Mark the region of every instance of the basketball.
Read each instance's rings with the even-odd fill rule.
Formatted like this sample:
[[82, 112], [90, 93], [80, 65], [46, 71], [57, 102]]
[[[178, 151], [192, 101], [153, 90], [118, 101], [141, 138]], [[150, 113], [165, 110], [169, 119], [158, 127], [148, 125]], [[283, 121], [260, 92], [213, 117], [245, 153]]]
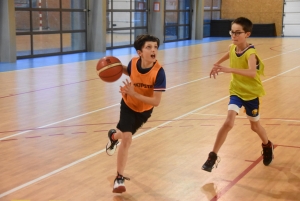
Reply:
[[107, 56], [100, 59], [97, 64], [97, 69], [98, 75], [100, 78], [102, 80], [106, 82], [112, 82], [116, 81], [121, 77], [123, 72], [123, 68], [122, 64], [118, 58], [111, 56]]

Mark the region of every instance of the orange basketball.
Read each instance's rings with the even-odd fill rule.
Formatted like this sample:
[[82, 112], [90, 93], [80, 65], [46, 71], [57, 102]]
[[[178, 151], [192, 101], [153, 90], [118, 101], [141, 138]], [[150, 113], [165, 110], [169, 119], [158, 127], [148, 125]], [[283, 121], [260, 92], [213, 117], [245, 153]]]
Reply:
[[107, 56], [100, 59], [97, 64], [97, 71], [99, 76], [103, 81], [108, 82], [113, 82], [117, 80], [121, 77], [123, 72], [123, 68], [122, 64], [118, 58], [111, 56]]

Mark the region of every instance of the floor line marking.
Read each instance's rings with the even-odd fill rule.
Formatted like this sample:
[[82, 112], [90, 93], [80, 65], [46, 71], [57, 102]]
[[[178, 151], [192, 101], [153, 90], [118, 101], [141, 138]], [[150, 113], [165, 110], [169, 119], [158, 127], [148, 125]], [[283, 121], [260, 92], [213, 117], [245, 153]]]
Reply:
[[[13, 94], [2, 96], [0, 98], [5, 98], [20, 95], [29, 93], [41, 91], [55, 88], [65, 86], [71, 85], [94, 80], [96, 80], [99, 78], [93, 78], [91, 79], [69, 83], [61, 85], [49, 87], [44, 88], [30, 91]], [[199, 57], [192, 58], [185, 60], [175, 62], [171, 63], [166, 63], [162, 65], [166, 66], [164, 65], [170, 65], [176, 63], [185, 62], [191, 60], [197, 59], [209, 56], [217, 55], [225, 52], [219, 52], [217, 53], [212, 54], [208, 55], [204, 55]], [[286, 54], [291, 52], [298, 51], [300, 48], [293, 50], [277, 55], [264, 59], [261, 60], [266, 60], [282, 55]], [[80, 61], [74, 63], [87, 62], [91, 60], [89, 60], [85, 61]], [[66, 64], [62, 64], [52, 65], [54, 66], [61, 65], [65, 65], [70, 64], [68, 63]], [[209, 76], [202, 78], [205, 79]], [[43, 66], [46, 67], [50, 67], [48, 66]], [[25, 70], [27, 69], [22, 69]], [[195, 80], [198, 81], [200, 80]]]
[[[262, 156], [261, 156], [256, 160], [247, 168], [242, 172], [226, 186], [211, 199], [210, 201], [216, 201], [224, 195], [228, 191], [240, 180], [252, 170], [262, 159]], [[274, 145], [274, 150], [277, 146], [278, 145]]]
[[[73, 162], [60, 168], [46, 174], [30, 181], [23, 184], [5, 192], [1, 194], [0, 193], [0, 198], [1, 198], [19, 190], [29, 186], [33, 184], [51, 176], [68, 168], [80, 163], [93, 157], [106, 151], [103, 149], [90, 155]], [[174, 121], [182, 118], [196, 111], [203, 109], [212, 105], [223, 100], [228, 97], [224, 97], [220, 99], [200, 107], [196, 109], [177, 117], [170, 121], [165, 122], [157, 126], [150, 129], [139, 134], [134, 136], [133, 139], [135, 139], [148, 133], [159, 128], [159, 127], [164, 126]]]
[[87, 82], [92, 80], [96, 80], [99, 78], [94, 78], [92, 79], [91, 79], [80, 81], [75, 82], [71, 83], [64, 84], [50, 87], [48, 87], [40, 89], [32, 90], [30, 91], [17, 93], [4, 96], [1, 96], [0, 99], [3, 98], [5, 98], [15, 96], [21, 95], [29, 93], [37, 92], [46, 90], [51, 89], [57, 88], [59, 87], [66, 86], [74, 84], [82, 83], [83, 82]]
[[[118, 104], [120, 103], [112, 105], [111, 106], [107, 106], [107, 107], [96, 110], [86, 113], [79, 115], [69, 118], [59, 121], [45, 125], [37, 128], [38, 129], [47, 127], [53, 125], [67, 121], [80, 117], [88, 115], [96, 112], [110, 108], [121, 104]], [[26, 131], [18, 133], [8, 136], [1, 138], [0, 139], [0, 140], [4, 140], [9, 138], [21, 135], [32, 131], [33, 130], [30, 130]]]
[[209, 201], [216, 201], [224, 195], [228, 191], [241, 179], [257, 165], [262, 159], [262, 157], [260, 157], [255, 161], [247, 168], [233, 180], [219, 192]]
[[[52, 123], [39, 127], [37, 128], [42, 128], [47, 127], [51, 125], [57, 124], [63, 122], [73, 119], [83, 116], [100, 111], [106, 109], [119, 105], [119, 104], [120, 103], [109, 106], [96, 110], [79, 115], [59, 121]], [[209, 78], [209, 76], [205, 76], [207, 77], [200, 78], [189, 82], [186, 82], [182, 84], [176, 85], [172, 87], [165, 89], [167, 90], [182, 86], [183, 85], [184, 85], [198, 81]], [[267, 81], [275, 78], [281, 75], [291, 71], [295, 69], [300, 67], [300, 66], [297, 66], [293, 68], [283, 72], [277, 75], [267, 79], [261, 82], [265, 82]], [[300, 50], [300, 48], [293, 50], [287, 52], [263, 59], [261, 60], [266, 60], [282, 55]], [[0, 138], [0, 140], [7, 139], [11, 137], [12, 137], [24, 134], [32, 131], [26, 131], [24, 132], [18, 133], [13, 135], [7, 136], [3, 138]]]
[[[105, 149], [101, 150], [83, 158], [73, 162], [67, 165], [62, 167], [42, 176], [28, 182], [12, 189], [1, 194], [0, 193], [0, 198], [10, 194], [16, 191], [26, 187], [37, 182], [53, 175], [79, 163], [95, 156], [105, 151]], [[222, 98], [205, 105], [180, 116], [172, 120], [176, 120], [184, 117], [209, 106], [219, 102], [229, 97], [230, 96], [226, 96]], [[113, 107], [120, 104], [116, 104], [110, 106], [93, 111], [80, 115], [60, 121], [58, 122], [63, 122], [72, 119], [89, 114], [93, 113], [97, 111], [103, 110], [107, 108]], [[146, 134], [156, 129], [158, 129], [158, 126], [153, 128], [152, 128], [133, 137], [133, 139], [134, 139], [141, 136]], [[268, 79], [261, 82], [267, 82], [265, 81], [271, 80], [271, 78], [275, 78], [281, 75], [291, 71], [300, 67], [300, 66], [296, 66], [296, 67], [272, 77]], [[9, 138], [10, 137], [18, 135], [29, 132], [31, 131], [27, 131], [21, 133], [5, 137], [5, 138], [0, 139], [0, 140]], [[159, 126], [164, 126], [174, 121], [167, 121]], [[46, 127], [50, 125], [57, 124], [57, 122], [56, 122], [38, 128], [41, 128]], [[248, 171], [249, 172], [252, 168]]]
[[296, 146], [284, 145], [276, 145], [278, 146], [288, 148], [300, 148], [300, 146]]
[[[69, 118], [59, 121], [52, 123], [39, 127], [37, 128], [43, 128], [60, 123], [73, 119], [90, 114], [103, 110], [119, 105], [119, 102], [118, 104], [110, 105], [112, 106], [107, 106], [107, 107], [96, 110], [86, 113]], [[266, 82], [279, 76], [294, 70], [300, 67], [300, 66], [297, 66], [293, 68], [279, 74], [263, 81], [261, 82]], [[26, 131], [12, 135], [4, 137], [5, 138], [0, 138], [0, 140], [8, 139], [9, 138], [24, 134], [33, 131], [31, 130], [27, 131]], [[190, 81], [192, 82], [188, 82], [184, 83], [187, 84], [195, 81]], [[177, 87], [182, 85], [182, 84], [180, 85], [176, 85]], [[227, 96], [223, 98], [226, 98], [230, 96]], [[202, 79], [197, 79], [200, 80], [205, 78], [200, 78]], [[171, 89], [175, 87], [175, 86], [171, 88], [168, 89]]]
[[[300, 120], [295, 119], [291, 119], [275, 118], [259, 118], [262, 120], [276, 120], [280, 121], [295, 122], [300, 122]], [[194, 115], [205, 116], [220, 116], [225, 117], [228, 115], [224, 115], [210, 114], [205, 114], [193, 113]], [[241, 116], [236, 116], [237, 119], [248, 119], [247, 117]], [[268, 124], [266, 125], [270, 125], [272, 124]], [[223, 119], [218, 119], [221, 120]], [[291, 123], [290, 125], [292, 125]]]
[[[262, 156], [260, 156], [257, 160], [253, 161], [253, 163], [240, 174], [225, 187], [210, 200], [211, 201], [216, 201], [220, 198], [230, 189], [240, 180], [248, 173], [262, 160]], [[281, 145], [277, 144], [279, 145], [274, 145], [274, 149], [279, 146], [289, 148], [300, 148], [299, 146], [293, 146]], [[252, 162], [247, 160], [246, 160], [248, 162]]]

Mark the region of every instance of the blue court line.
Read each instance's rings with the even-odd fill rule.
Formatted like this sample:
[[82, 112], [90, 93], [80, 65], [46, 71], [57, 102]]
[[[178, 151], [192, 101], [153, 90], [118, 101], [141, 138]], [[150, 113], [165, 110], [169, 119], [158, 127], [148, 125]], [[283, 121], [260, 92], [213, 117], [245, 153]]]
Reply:
[[[0, 72], [4, 72], [18, 70], [34, 68], [62, 64], [78, 62], [99, 59], [107, 55], [118, 56], [126, 55], [130, 54], [137, 55], [135, 50], [132, 46], [128, 48], [124, 48], [109, 50], [105, 52], [86, 52], [82, 53], [70, 54], [55, 56], [42, 57], [38, 58], [22, 59], [17, 60], [15, 63], [8, 63], [0, 62]], [[207, 43], [225, 40], [229, 40], [231, 37], [209, 37], [201, 40], [189, 40], [174, 42], [163, 43], [159, 48], [159, 50], [175, 48], [194, 45], [198, 44]]]

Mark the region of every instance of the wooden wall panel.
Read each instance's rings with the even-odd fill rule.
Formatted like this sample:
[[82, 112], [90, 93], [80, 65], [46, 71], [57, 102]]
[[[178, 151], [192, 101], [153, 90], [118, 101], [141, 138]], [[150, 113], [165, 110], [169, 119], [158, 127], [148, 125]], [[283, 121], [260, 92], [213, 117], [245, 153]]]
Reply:
[[282, 24], [283, 10], [283, 6], [284, 0], [263, 0], [265, 1], [257, 0], [222, 0], [221, 13], [221, 19], [234, 19], [238, 17], [245, 17], [249, 18], [252, 22], [256, 24], [260, 24], [275, 23], [277, 36], [280, 36], [282, 33]]

